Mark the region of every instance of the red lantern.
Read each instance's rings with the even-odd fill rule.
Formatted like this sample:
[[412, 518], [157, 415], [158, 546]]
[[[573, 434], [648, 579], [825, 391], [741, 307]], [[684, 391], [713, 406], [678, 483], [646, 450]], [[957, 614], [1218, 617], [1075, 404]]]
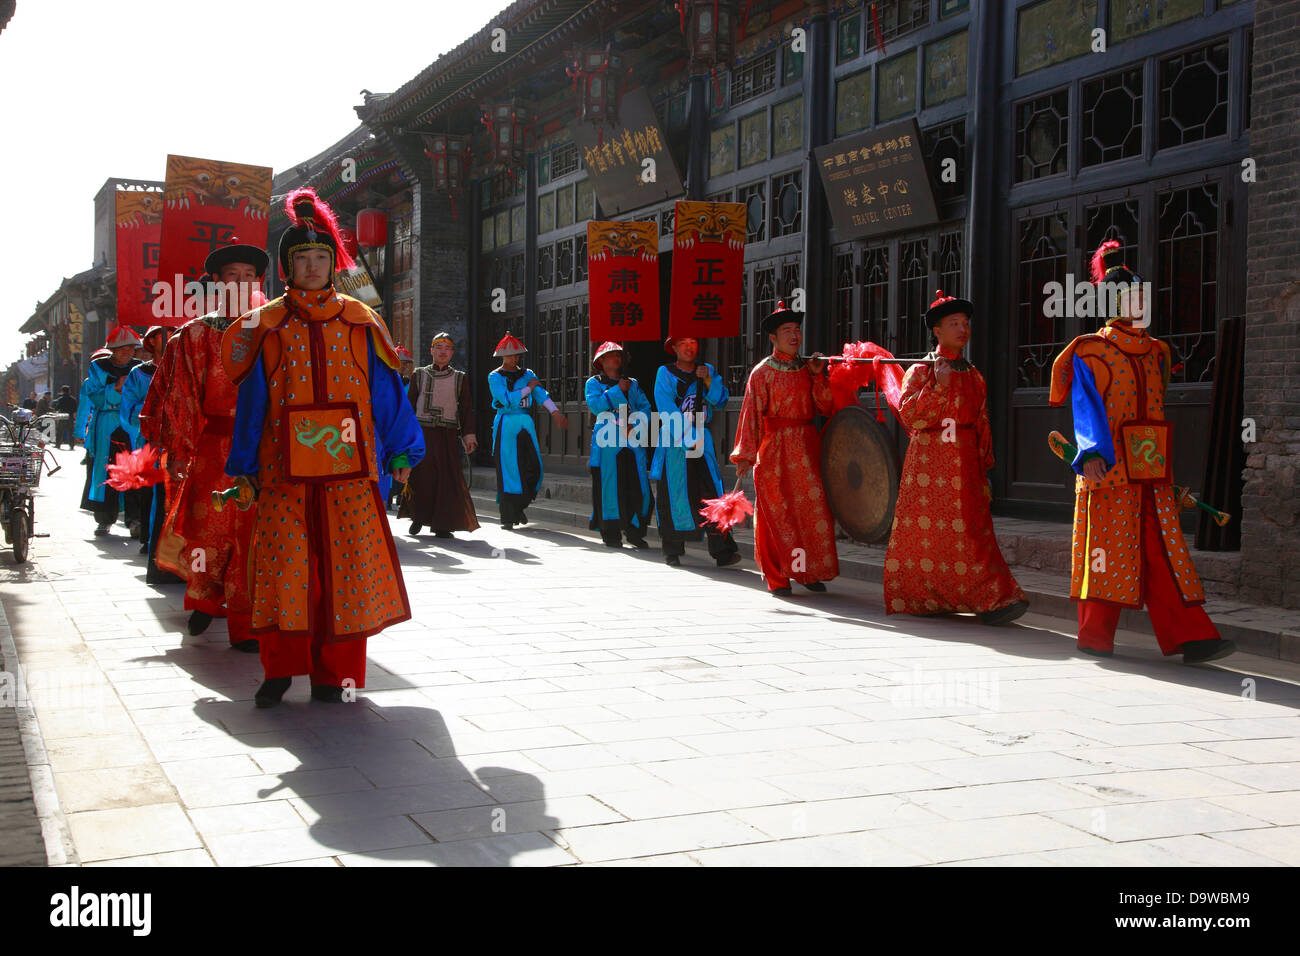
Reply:
[[578, 119], [598, 124], [617, 125], [618, 108], [626, 75], [621, 69], [622, 57], [611, 54], [610, 45], [603, 48], [580, 47], [570, 54], [571, 62], [565, 73], [573, 79], [575, 92], [579, 96]]
[[694, 75], [707, 74], [730, 66], [733, 55], [733, 25], [735, 17], [736, 0], [678, 0], [676, 5], [681, 15], [682, 25], [690, 50], [690, 72]]
[[427, 145], [423, 153], [431, 160], [435, 188], [440, 191], [456, 192], [462, 188], [468, 167], [469, 149], [468, 137], [443, 134], [424, 136]]
[[341, 227], [339, 231], [344, 248], [350, 258], [356, 259], [358, 252], [357, 234], [354, 230], [346, 227]]
[[515, 100], [482, 107], [481, 122], [487, 128], [491, 144], [489, 163], [508, 168], [523, 166], [527, 143], [531, 130], [534, 114], [531, 106]]
[[382, 247], [387, 244], [388, 232], [387, 217], [383, 210], [372, 208], [367, 208], [359, 211], [357, 215], [356, 235], [358, 244], [365, 248], [373, 248]]

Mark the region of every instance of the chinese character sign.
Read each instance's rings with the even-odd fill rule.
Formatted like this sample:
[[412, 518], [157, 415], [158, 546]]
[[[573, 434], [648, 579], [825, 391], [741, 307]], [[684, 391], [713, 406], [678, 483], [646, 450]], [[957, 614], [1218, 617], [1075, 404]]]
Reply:
[[929, 176], [922, 152], [918, 127], [914, 119], [876, 128], [814, 149], [814, 159], [820, 172], [838, 241], [885, 234], [935, 223], [938, 219]]
[[647, 93], [640, 88], [623, 97], [619, 109], [619, 125], [594, 125], [588, 122], [570, 124], [573, 136], [593, 183], [603, 214], [616, 215], [684, 194], [684, 188]]
[[[158, 279], [171, 287], [179, 274], [182, 282], [195, 281], [200, 277], [204, 260], [215, 249], [237, 242], [266, 248], [272, 173], [271, 168], [169, 155], [167, 164], [161, 250]], [[159, 302], [162, 315], [154, 318], [154, 324], [177, 325], [186, 317], [170, 315], [169, 301], [180, 301], [183, 292], [168, 294], [169, 303]]]
[[120, 324], [143, 326], [158, 324], [151, 314], [152, 288], [157, 278], [162, 225], [163, 193], [156, 191], [136, 191], [118, 190], [115, 195], [115, 210], [117, 289], [117, 319]]
[[669, 335], [676, 337], [732, 337], [740, 334], [741, 289], [746, 229], [746, 206], [738, 203], [677, 202], [676, 211], [669, 326]]
[[617, 340], [624, 341], [657, 340], [660, 336], [660, 296], [658, 258], [658, 231], [655, 222], [637, 222], [588, 221], [588, 275], [590, 334], [592, 341]]

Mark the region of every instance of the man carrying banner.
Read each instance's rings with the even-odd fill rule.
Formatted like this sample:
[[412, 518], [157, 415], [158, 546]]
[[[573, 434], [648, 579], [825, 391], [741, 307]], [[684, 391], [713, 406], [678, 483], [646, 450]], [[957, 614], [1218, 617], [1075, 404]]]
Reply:
[[377, 444], [384, 449], [383, 468], [402, 481], [424, 454], [424, 441], [397, 371], [398, 357], [384, 322], [370, 308], [332, 288], [333, 273], [351, 265], [332, 210], [309, 189], [297, 189], [285, 199], [289, 225], [279, 242], [279, 262], [287, 284], [285, 295], [249, 313], [227, 329], [221, 345], [224, 368], [239, 390], [230, 456], [226, 468], [243, 497], [257, 493], [257, 512], [252, 555], [252, 636], [259, 638], [265, 680], [255, 696], [257, 707], [275, 707], [296, 675], [310, 674], [313, 701], [338, 702], [353, 699], [353, 689], [365, 686], [366, 638], [412, 616], [378, 481]]
[[1159, 646], [1166, 657], [1182, 652], [1184, 664], [1198, 664], [1231, 655], [1236, 645], [1221, 638], [1203, 608], [1204, 594], [1180, 528], [1169, 459], [1173, 452], [1172, 428], [1164, 417], [1164, 396], [1171, 372], [1170, 346], [1148, 335], [1143, 280], [1124, 264], [1119, 242], [1105, 241], [1093, 256], [1091, 275], [1104, 302], [1114, 302], [1114, 315], [1099, 332], [1076, 337], [1054, 361], [1050, 397], [1053, 406], [1071, 402], [1077, 453], [1071, 464], [1077, 475], [1070, 596], [1078, 602], [1078, 649], [1093, 656], [1110, 657], [1121, 608], [1147, 607]]
[[527, 523], [526, 508], [538, 495], [544, 475], [532, 412], [533, 404], [539, 403], [548, 410], [558, 428], [567, 428], [567, 417], [561, 414], [533, 371], [520, 366], [520, 357], [527, 351], [521, 340], [507, 332], [497, 345], [492, 356], [502, 358], [502, 365], [487, 376], [495, 414], [493, 425], [493, 454], [495, 458], [501, 526], [510, 531], [515, 525]]
[[423, 432], [426, 450], [425, 457], [413, 468], [405, 486], [398, 517], [412, 519], [409, 534], [418, 535], [425, 526], [430, 527], [438, 538], [451, 539], [454, 531], [474, 531], [479, 526], [462, 468], [463, 453], [473, 454], [477, 447], [474, 410], [466, 373], [450, 366], [454, 351], [454, 342], [447, 332], [439, 332], [433, 338], [430, 349], [432, 364], [414, 370], [410, 378], [407, 395]]
[[224, 471], [233, 436], [237, 392], [221, 361], [221, 337], [259, 289], [269, 260], [266, 252], [252, 245], [237, 244], [218, 248], [209, 254], [202, 267], [209, 282], [216, 281], [215, 310], [181, 325], [169, 343], [140, 416], [145, 437], [166, 452], [169, 480], [167, 516], [154, 551], [157, 568], [179, 575], [186, 583], [184, 607], [191, 612], [188, 628], [191, 635], [202, 634], [214, 618], [226, 617], [230, 645], [249, 654], [259, 649], [258, 640], [251, 636], [251, 598], [248, 579], [248, 563], [256, 512], [231, 505], [215, 510], [211, 496], [231, 484]]
[[1007, 624], [1021, 616], [1029, 605], [1000, 553], [993, 530], [987, 474], [994, 464], [984, 378], [962, 354], [970, 337], [970, 319], [975, 310], [969, 301], [938, 292], [925, 317], [936, 341], [936, 349], [906, 372], [897, 414], [910, 436], [885, 564], [884, 595], [886, 612], [924, 615], [974, 611], [986, 625]]
[[90, 364], [84, 390], [90, 413], [85, 442], [91, 465], [91, 474], [87, 496], [97, 521], [95, 536], [108, 536], [121, 508], [125, 510], [125, 519], [135, 535], [142, 520], [136, 495], [126, 492], [119, 503], [119, 492], [106, 484], [108, 474], [107, 467], [122, 452], [131, 450], [131, 440], [119, 417], [125, 379], [138, 363], [132, 356], [142, 340], [130, 329], [119, 325], [109, 333], [105, 346], [111, 355], [93, 360]]
[[817, 352], [804, 364], [798, 359], [802, 338], [800, 318], [779, 301], [776, 310], [763, 321], [760, 329], [772, 345], [773, 353], [753, 368], [747, 381], [735, 446], [730, 457], [741, 477], [753, 470], [756, 498], [754, 519], [755, 557], [771, 593], [779, 597], [791, 595], [791, 579], [814, 592], [826, 592], [825, 582], [837, 576], [839, 571], [832, 519], [821, 480], [820, 436], [812, 420], [816, 414], [828, 415], [833, 407], [826, 362]]
[[636, 380], [625, 375], [626, 353], [618, 342], [608, 341], [597, 348], [592, 365], [593, 375], [584, 385], [585, 402], [595, 419], [591, 433], [591, 449], [588, 463], [592, 482], [592, 512], [588, 527], [599, 531], [606, 547], [620, 548], [622, 535], [637, 549], [647, 549], [646, 532], [654, 501], [648, 482], [645, 446], [649, 439], [651, 405]]
[[724, 493], [712, 435], [708, 427], [715, 411], [724, 407], [730, 395], [721, 377], [709, 363], [697, 362], [700, 341], [692, 337], [668, 338], [664, 348], [676, 360], [658, 369], [654, 391], [660, 433], [649, 476], [658, 482], [657, 506], [659, 535], [665, 563], [679, 568], [686, 541], [697, 541], [706, 535], [708, 552], [719, 568], [740, 562], [739, 548], [729, 531], [719, 534], [716, 527], [705, 522], [700, 515], [703, 500], [721, 498]]

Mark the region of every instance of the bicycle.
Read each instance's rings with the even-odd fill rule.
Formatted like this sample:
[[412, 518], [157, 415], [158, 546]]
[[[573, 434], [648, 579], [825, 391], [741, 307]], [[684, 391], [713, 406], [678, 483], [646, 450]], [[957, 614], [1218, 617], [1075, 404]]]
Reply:
[[0, 520], [6, 543], [12, 546], [16, 562], [20, 564], [27, 560], [31, 537], [49, 536], [34, 533], [34, 490], [39, 486], [42, 470], [51, 475], [62, 469], [57, 463], [51, 467], [46, 459], [45, 442], [39, 435], [40, 426], [47, 421], [56, 422], [70, 418], [67, 414], [58, 412], [37, 416], [27, 409], [13, 408], [9, 417], [0, 414]]

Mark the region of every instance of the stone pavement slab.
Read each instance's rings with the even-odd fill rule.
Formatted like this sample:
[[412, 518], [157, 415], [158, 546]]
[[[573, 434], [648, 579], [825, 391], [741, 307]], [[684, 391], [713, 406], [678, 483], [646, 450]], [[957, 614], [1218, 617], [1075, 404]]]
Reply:
[[[230, 651], [223, 620], [190, 637], [180, 586], [146, 587], [142, 560], [119, 526], [107, 540], [93, 538], [91, 517], [71, 507], [80, 491], [73, 468], [42, 485], [37, 515], [44, 531], [25, 566], [0, 561], [0, 605], [15, 657], [33, 678], [22, 705], [0, 717], [28, 714], [23, 766], [0, 781], [0, 811], [15, 782], [31, 792], [27, 830], [51, 861], [95, 865], [506, 866], [917, 865], [1293, 865], [1300, 860], [1300, 665], [1241, 654], [1205, 668], [1162, 659], [1149, 635], [1121, 632], [1117, 657], [1103, 662], [1078, 655], [1068, 622], [1036, 613], [1010, 628], [987, 629], [970, 618], [886, 618], [872, 582], [839, 578], [826, 595], [771, 599], [751, 563], [719, 571], [690, 548], [683, 569], [668, 568], [656, 552], [610, 551], [585, 530], [537, 521], [513, 533], [492, 525], [450, 541], [404, 535], [406, 522], [392, 522], [415, 618], [370, 640], [367, 687], [354, 704], [316, 704], [298, 679], [278, 709], [257, 711], [251, 701], [262, 676], [257, 658]], [[23, 830], [10, 813], [0, 819], [6, 850]]]

